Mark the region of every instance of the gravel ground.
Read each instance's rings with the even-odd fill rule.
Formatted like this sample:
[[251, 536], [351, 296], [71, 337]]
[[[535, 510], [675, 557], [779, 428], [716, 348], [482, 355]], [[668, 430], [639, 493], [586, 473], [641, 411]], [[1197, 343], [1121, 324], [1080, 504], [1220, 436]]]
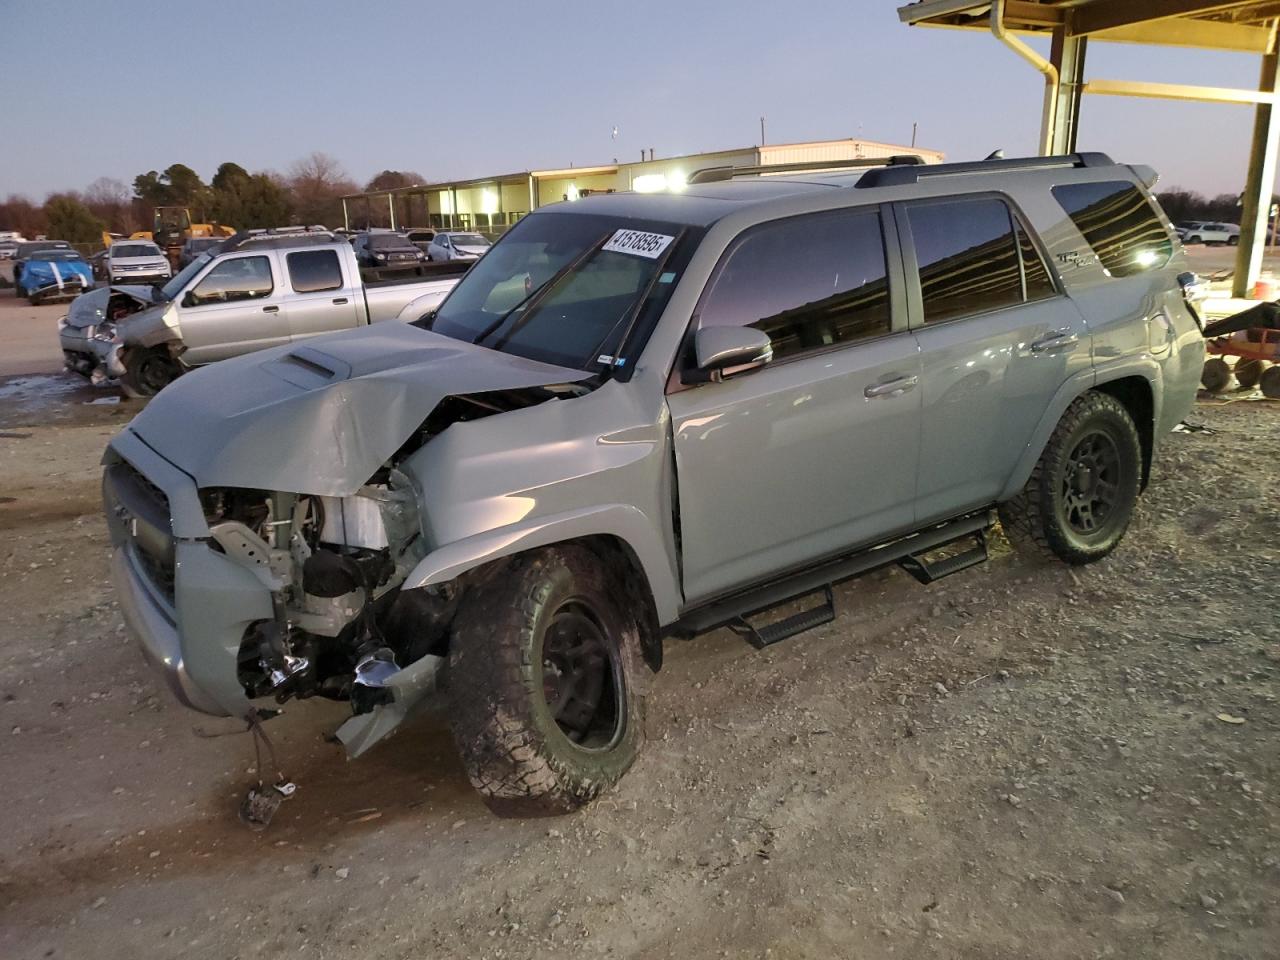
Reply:
[[[92, 406], [29, 384], [6, 403], [0, 439], [0, 637], [0, 802], [10, 814], [0, 838], [0, 958], [539, 957], [548, 955], [658, 957], [1264, 958], [1280, 956], [1280, 591], [1280, 515], [1277, 511], [1280, 409], [1268, 403], [1201, 404], [1193, 417], [1215, 431], [1169, 436], [1129, 536], [1112, 558], [1082, 570], [1031, 562], [998, 543], [992, 562], [925, 588], [893, 570], [839, 588], [837, 621], [758, 654], [727, 630], [668, 647], [668, 664], [654, 682], [646, 752], [618, 789], [576, 817], [510, 822], [491, 818], [465, 782], [441, 718], [427, 716], [355, 763], [323, 739], [345, 716], [341, 704], [301, 703], [270, 727], [298, 791], [264, 834], [250, 833], [235, 820], [236, 799], [250, 781], [251, 742], [231, 725], [183, 711], [160, 685], [127, 638], [107, 582], [106, 539], [97, 504], [97, 456], [130, 407]], [[77, 408], [51, 425], [39, 411], [53, 402]]]

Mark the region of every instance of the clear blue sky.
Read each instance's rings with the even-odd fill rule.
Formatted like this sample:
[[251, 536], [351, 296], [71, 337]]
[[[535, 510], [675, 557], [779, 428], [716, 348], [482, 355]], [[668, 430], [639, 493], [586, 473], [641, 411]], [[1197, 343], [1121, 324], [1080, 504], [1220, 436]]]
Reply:
[[[6, 82], [0, 149], [0, 195], [20, 192], [38, 200], [53, 189], [82, 188], [99, 175], [130, 181], [139, 172], [185, 162], [207, 179], [223, 160], [280, 172], [314, 149], [332, 154], [361, 183], [383, 168], [415, 169], [431, 180], [633, 158], [650, 146], [661, 156], [757, 143], [762, 113], [771, 143], [856, 136], [906, 143], [918, 121], [918, 144], [971, 160], [1002, 146], [1010, 155], [1034, 151], [1042, 92], [1039, 74], [986, 34], [903, 27], [894, 0], [565, 2], [331, 2], [327, 0], [207, 0], [197, 3], [0, 0], [0, 66]], [[1212, 194], [1241, 188], [1252, 119], [1251, 108], [1095, 97], [1086, 99], [1080, 146], [1158, 168], [1162, 187], [1178, 185]], [[1095, 44], [1088, 76], [1253, 87], [1258, 63], [1250, 56]]]

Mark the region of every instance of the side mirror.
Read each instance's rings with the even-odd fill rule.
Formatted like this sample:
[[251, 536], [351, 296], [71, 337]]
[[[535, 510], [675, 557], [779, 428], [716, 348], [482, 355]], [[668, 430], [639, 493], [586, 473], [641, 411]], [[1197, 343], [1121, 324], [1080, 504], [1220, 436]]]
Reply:
[[770, 337], [766, 333], [750, 327], [718, 326], [699, 329], [695, 335], [694, 344], [695, 368], [682, 373], [682, 383], [718, 382], [729, 377], [760, 368], [771, 362], [773, 355]]

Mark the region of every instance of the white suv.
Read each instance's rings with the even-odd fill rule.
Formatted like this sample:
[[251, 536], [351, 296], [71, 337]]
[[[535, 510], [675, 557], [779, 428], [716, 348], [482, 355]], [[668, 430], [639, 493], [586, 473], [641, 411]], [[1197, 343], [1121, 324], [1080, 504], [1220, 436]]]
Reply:
[[1189, 222], [1184, 224], [1179, 224], [1177, 230], [1180, 238], [1184, 244], [1226, 244], [1232, 246], [1238, 245], [1240, 229], [1237, 225], [1219, 222]]

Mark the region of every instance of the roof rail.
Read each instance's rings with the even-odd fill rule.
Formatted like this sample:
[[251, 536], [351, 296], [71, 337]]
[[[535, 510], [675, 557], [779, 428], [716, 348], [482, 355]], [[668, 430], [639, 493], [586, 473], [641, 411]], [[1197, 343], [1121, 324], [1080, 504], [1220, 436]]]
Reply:
[[808, 171], [828, 171], [852, 168], [924, 165], [924, 159], [914, 153], [887, 157], [823, 161], [799, 161], [787, 163], [740, 166], [717, 166], [698, 169], [687, 178], [687, 183], [692, 184], [727, 181], [739, 176], [749, 176], [773, 173]]
[[855, 183], [857, 188], [893, 186], [917, 183], [922, 179], [938, 176], [954, 176], [1062, 168], [1085, 168], [1115, 166], [1114, 161], [1104, 153], [1085, 152], [1072, 154], [1019, 158], [1000, 158], [969, 162], [947, 163], [913, 167], [888, 167], [867, 172]]

